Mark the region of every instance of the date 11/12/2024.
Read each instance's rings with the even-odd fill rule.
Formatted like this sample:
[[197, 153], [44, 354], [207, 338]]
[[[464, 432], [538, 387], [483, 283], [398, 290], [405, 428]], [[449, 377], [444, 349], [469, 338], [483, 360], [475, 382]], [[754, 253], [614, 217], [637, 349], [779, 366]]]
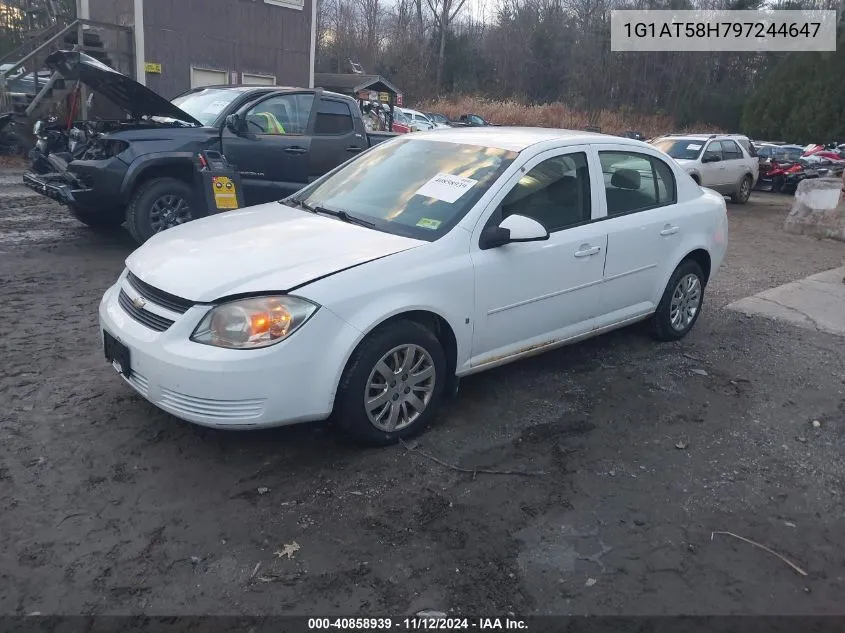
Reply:
[[392, 619], [388, 618], [308, 618], [308, 630], [458, 630], [527, 630], [528, 626], [524, 620], [513, 618], [477, 618], [416, 616]]

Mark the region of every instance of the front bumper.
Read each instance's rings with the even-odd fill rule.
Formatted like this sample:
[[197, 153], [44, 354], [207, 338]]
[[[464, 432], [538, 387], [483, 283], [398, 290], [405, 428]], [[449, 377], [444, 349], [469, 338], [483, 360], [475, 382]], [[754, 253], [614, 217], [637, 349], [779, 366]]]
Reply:
[[198, 303], [181, 315], [148, 301], [147, 311], [174, 322], [165, 331], [155, 331], [134, 318], [119, 304], [121, 290], [131, 300], [141, 295], [123, 273], [116, 284], [105, 293], [99, 308], [100, 326], [129, 349], [131, 369], [123, 379], [152, 404], [181, 419], [204, 426], [228, 429], [252, 429], [325, 419], [330, 415], [341, 370], [361, 333], [322, 306], [305, 325], [286, 340], [267, 348], [252, 350], [228, 350], [192, 342], [188, 339], [210, 306]]
[[35, 192], [66, 205], [77, 204], [80, 198], [91, 197], [92, 189], [82, 187], [71, 177], [64, 173], [42, 174], [36, 174], [32, 172], [28, 172], [23, 175], [23, 184]]

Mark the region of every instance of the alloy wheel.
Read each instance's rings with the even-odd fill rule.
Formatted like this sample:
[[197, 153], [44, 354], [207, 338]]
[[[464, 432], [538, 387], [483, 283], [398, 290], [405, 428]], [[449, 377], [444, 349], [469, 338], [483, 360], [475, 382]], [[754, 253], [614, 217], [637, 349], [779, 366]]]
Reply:
[[701, 281], [696, 274], [691, 273], [684, 276], [678, 283], [673, 292], [670, 304], [670, 323], [675, 331], [682, 332], [687, 329], [694, 320], [700, 308], [702, 293]]
[[154, 233], [157, 233], [192, 220], [192, 216], [189, 204], [183, 197], [175, 194], [167, 194], [156, 199], [151, 208], [150, 215], [150, 225]]
[[436, 374], [434, 362], [428, 351], [419, 345], [408, 344], [395, 347], [382, 356], [371, 372], [365, 386], [364, 403], [366, 412], [371, 424], [381, 431], [390, 432], [399, 431], [413, 424], [422, 414], [428, 405], [434, 392]]

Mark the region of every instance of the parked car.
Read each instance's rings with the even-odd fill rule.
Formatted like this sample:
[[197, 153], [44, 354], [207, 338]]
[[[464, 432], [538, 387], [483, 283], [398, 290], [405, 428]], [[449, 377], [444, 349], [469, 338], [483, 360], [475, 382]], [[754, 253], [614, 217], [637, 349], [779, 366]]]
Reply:
[[434, 122], [425, 114], [416, 110], [405, 108], [401, 108], [402, 113], [411, 121], [413, 126], [419, 131], [430, 130], [440, 127], [439, 125]]
[[474, 114], [463, 114], [455, 121], [450, 122], [451, 125], [457, 127], [478, 127], [494, 125], [478, 115]]
[[436, 124], [443, 127], [451, 127], [449, 119], [445, 115], [437, 113], [429, 112], [424, 113]]
[[776, 193], [781, 191], [789, 178], [793, 178], [793, 168], [800, 160], [803, 150], [801, 146], [784, 144], [762, 143], [756, 144], [759, 166], [759, 176], [756, 185], [758, 189], [771, 191]]
[[652, 144], [675, 159], [692, 178], [700, 185], [730, 196], [733, 202], [743, 204], [747, 202], [759, 176], [759, 166], [758, 159], [750, 154], [738, 141], [742, 136], [714, 135], [669, 135], [652, 140]]
[[239, 170], [247, 206], [283, 198], [374, 144], [392, 136], [388, 133], [367, 133], [356, 101], [349, 97], [319, 90], [249, 86], [212, 86], [193, 89], [170, 101], [86, 54], [61, 50], [47, 57], [46, 66], [68, 78], [77, 78], [127, 112], [128, 120], [83, 122], [81, 131], [87, 140], [80, 159], [70, 161], [65, 172], [46, 175], [30, 172], [24, 175], [24, 183], [35, 191], [65, 204], [76, 218], [92, 228], [115, 228], [124, 223], [139, 244], [161, 231], [205, 215], [205, 203], [195, 196], [193, 159], [201, 149], [220, 149]]
[[138, 393], [163, 410], [190, 422], [215, 427], [246, 429], [333, 418], [342, 429], [361, 441], [387, 445], [420, 431], [436, 413], [445, 396], [456, 393], [459, 378], [640, 321], [648, 321], [656, 339], [672, 341], [684, 337], [699, 319], [706, 286], [721, 264], [727, 247], [728, 227], [724, 197], [700, 187], [667, 155], [639, 141], [560, 130], [500, 127], [424, 132], [401, 136], [374, 147], [283, 201], [211, 216], [156, 235], [126, 259], [126, 268], [104, 296], [99, 309], [106, 358]]

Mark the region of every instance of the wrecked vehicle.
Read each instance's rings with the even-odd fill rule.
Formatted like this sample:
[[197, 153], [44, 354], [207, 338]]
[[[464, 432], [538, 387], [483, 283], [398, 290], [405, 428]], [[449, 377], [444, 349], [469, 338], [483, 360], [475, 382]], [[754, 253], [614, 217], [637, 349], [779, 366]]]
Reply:
[[26, 173], [22, 179], [30, 189], [65, 204], [76, 218], [93, 229], [112, 229], [124, 224], [137, 242], [142, 243], [159, 232], [207, 214], [206, 205], [197, 194], [194, 158], [205, 149], [219, 150], [238, 168], [247, 206], [284, 198], [353, 156], [392, 136], [387, 133], [367, 134], [356, 102], [347, 96], [322, 91], [264, 86], [218, 86], [193, 89], [170, 101], [84, 53], [58, 50], [47, 58], [46, 65], [67, 79], [78, 80], [125, 111], [128, 119], [79, 122], [70, 134], [79, 142], [66, 168], [48, 174]]

